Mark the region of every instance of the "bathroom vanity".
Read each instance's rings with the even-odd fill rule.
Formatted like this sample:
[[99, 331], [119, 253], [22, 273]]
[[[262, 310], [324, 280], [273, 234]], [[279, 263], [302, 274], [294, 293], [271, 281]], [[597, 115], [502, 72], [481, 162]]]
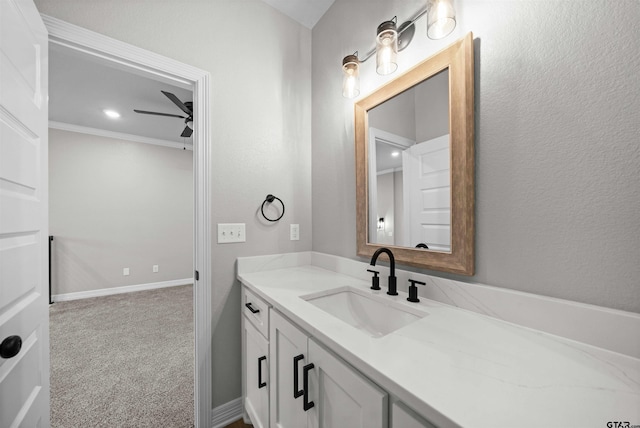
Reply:
[[[398, 296], [386, 295], [386, 272], [381, 272], [380, 291], [371, 290], [367, 264], [324, 254], [309, 252], [238, 259], [238, 278], [242, 284], [243, 336], [243, 393], [245, 410], [255, 427], [425, 427], [437, 426], [494, 427], [604, 426], [611, 421], [640, 422], [640, 366], [637, 338], [640, 316], [634, 314], [446, 280], [404, 271], [398, 272]], [[599, 326], [591, 344], [578, 342], [575, 337], [565, 338], [505, 319], [499, 305], [515, 306], [518, 313], [548, 308], [535, 316], [553, 318], [564, 311], [566, 318]], [[419, 303], [407, 302], [406, 281], [409, 277], [428, 283], [419, 289]], [[456, 294], [481, 309], [455, 307]], [[616, 340], [626, 334], [631, 344], [619, 345]], [[437, 301], [443, 295], [452, 296], [448, 304]], [[603, 348], [592, 345], [610, 340]], [[482, 301], [482, 292], [492, 300]], [[626, 333], [605, 331], [626, 329]]]

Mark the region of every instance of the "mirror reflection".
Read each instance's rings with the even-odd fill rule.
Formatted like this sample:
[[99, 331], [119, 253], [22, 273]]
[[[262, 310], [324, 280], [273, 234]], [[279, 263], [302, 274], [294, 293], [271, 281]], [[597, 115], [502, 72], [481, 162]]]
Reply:
[[416, 248], [432, 251], [451, 252], [451, 166], [449, 102], [449, 72], [447, 68], [392, 98], [368, 110], [368, 164], [369, 178], [368, 213], [369, 219], [368, 242], [374, 244]]

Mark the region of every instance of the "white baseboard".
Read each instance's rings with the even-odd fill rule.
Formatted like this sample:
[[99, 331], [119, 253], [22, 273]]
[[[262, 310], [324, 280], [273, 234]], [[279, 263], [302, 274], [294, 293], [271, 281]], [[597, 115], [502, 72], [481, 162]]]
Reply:
[[231, 423], [243, 417], [242, 396], [229, 402], [212, 409], [211, 414], [212, 423], [211, 424], [212, 428], [222, 428]]
[[193, 278], [185, 278], [176, 280], [134, 285], [109, 288], [94, 290], [69, 293], [53, 295], [51, 297], [53, 302], [58, 302], [67, 301], [97, 297], [118, 294], [156, 289], [191, 284], [193, 284]]

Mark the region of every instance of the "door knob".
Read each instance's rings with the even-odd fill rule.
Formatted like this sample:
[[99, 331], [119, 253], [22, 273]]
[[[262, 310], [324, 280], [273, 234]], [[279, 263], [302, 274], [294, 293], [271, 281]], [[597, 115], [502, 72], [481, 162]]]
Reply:
[[19, 353], [22, 345], [22, 340], [19, 336], [15, 335], [14, 336], [10, 336], [4, 339], [0, 345], [0, 357], [6, 359], [12, 358]]

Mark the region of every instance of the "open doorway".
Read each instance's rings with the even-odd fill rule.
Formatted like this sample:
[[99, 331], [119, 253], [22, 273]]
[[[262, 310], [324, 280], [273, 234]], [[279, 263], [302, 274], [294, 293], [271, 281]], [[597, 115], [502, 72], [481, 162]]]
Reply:
[[[211, 243], [210, 230], [209, 175], [210, 167], [208, 141], [209, 137], [209, 97], [208, 93], [209, 77], [208, 73], [126, 44], [52, 18], [44, 16], [44, 20], [50, 35], [50, 42], [54, 45], [64, 46], [85, 55], [93, 61], [107, 61], [111, 67], [141, 75], [152, 76], [156, 80], [166, 84], [193, 88], [193, 186], [192, 190], [193, 202], [192, 232], [193, 242], [193, 271], [194, 283], [193, 287], [194, 337], [194, 426], [204, 425], [210, 417], [211, 405], [210, 306], [211, 285], [210, 280], [210, 249]], [[154, 265], [150, 264], [149, 269], [153, 274]], [[126, 272], [126, 266], [122, 266], [122, 274]], [[182, 149], [188, 148], [184, 140]]]

